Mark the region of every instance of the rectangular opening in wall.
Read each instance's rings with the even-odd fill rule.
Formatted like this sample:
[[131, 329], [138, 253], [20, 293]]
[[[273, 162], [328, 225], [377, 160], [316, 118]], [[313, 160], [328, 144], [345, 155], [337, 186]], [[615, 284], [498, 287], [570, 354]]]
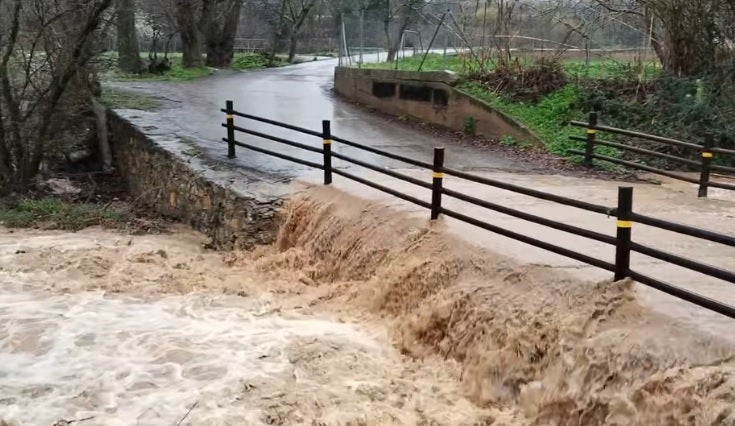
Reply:
[[372, 90], [373, 96], [380, 98], [387, 98], [395, 96], [396, 88], [396, 83], [377, 82], [373, 82]]
[[448, 104], [449, 97], [447, 91], [442, 89], [433, 89], [433, 101], [434, 105], [439, 106], [447, 106]]
[[432, 98], [432, 88], [423, 86], [419, 86], [407, 85], [401, 84], [399, 91], [399, 97], [402, 99], [407, 100], [427, 102], [431, 102]]

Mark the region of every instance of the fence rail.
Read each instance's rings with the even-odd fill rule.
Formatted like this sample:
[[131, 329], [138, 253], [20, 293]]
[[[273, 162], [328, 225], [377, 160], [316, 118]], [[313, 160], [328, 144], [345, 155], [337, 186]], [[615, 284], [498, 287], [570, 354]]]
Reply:
[[[444, 148], [434, 148], [433, 163], [428, 163], [368, 146], [332, 135], [330, 121], [324, 119], [321, 132], [236, 111], [231, 101], [227, 101], [225, 109], [226, 121], [221, 125], [227, 129], [227, 137], [221, 139], [228, 144], [228, 158], [236, 158], [236, 147], [241, 147], [324, 171], [324, 185], [332, 184], [334, 174], [381, 191], [430, 210], [432, 221], [444, 215], [489, 231], [593, 266], [614, 273], [614, 280], [629, 278], [668, 294], [735, 319], [735, 307], [645, 275], [631, 268], [631, 253], [638, 253], [730, 283], [735, 283], [735, 272], [703, 263], [634, 242], [632, 238], [632, 226], [637, 223], [735, 248], [735, 236], [715, 232], [639, 214], [633, 211], [633, 187], [620, 187], [618, 191], [618, 203], [616, 207], [609, 207], [548, 193], [453, 169], [444, 166]], [[445, 175], [598, 214], [617, 218], [615, 237], [569, 224], [552, 220], [444, 187]], [[615, 247], [614, 263], [501, 227], [444, 207], [443, 196], [543, 226]], [[430, 202], [369, 180], [332, 165], [333, 157], [431, 191]], [[347, 155], [333, 152], [332, 146], [335, 142], [389, 159], [400, 161], [426, 171], [431, 177], [431, 183]], [[322, 138], [321, 148], [235, 125], [234, 117], [247, 119], [293, 131], [299, 134]], [[321, 155], [322, 159], [320, 163], [299, 158], [239, 141], [237, 133], [252, 136]], [[595, 125], [590, 130], [601, 128]]]
[[[646, 171], [679, 180], [699, 185], [698, 197], [707, 197], [709, 187], [731, 190], [735, 190], [735, 184], [711, 181], [712, 171], [728, 173], [735, 173], [735, 168], [712, 163], [716, 153], [721, 156], [735, 156], [735, 151], [714, 146], [714, 140], [711, 134], [704, 135], [702, 145], [690, 142], [624, 129], [607, 126], [599, 124], [599, 118], [596, 112], [589, 113], [588, 122], [574, 121], [570, 122], [571, 126], [583, 127], [587, 129], [586, 137], [570, 136], [572, 140], [586, 143], [584, 151], [576, 150], [568, 150], [570, 154], [584, 156], [583, 164], [588, 167], [592, 167], [595, 159], [617, 164], [636, 169]], [[679, 162], [697, 168], [699, 172], [699, 178], [688, 177], [674, 172], [628, 160], [602, 155], [595, 152], [595, 145], [600, 145], [644, 155]], [[608, 141], [597, 138], [598, 132], [635, 138], [696, 151], [700, 159], [697, 161], [687, 158], [643, 148], [616, 142]]]

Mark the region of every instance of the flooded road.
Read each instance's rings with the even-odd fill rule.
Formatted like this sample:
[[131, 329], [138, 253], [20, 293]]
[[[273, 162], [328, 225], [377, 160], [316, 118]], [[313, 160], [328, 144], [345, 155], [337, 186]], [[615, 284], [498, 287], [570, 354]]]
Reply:
[[[219, 110], [225, 107], [225, 100], [233, 100], [237, 111], [275, 120], [321, 132], [322, 120], [331, 120], [333, 135], [431, 163], [433, 147], [446, 146], [447, 164], [464, 170], [533, 171], [533, 165], [519, 163], [494, 152], [483, 152], [475, 147], [463, 146], [371, 113], [336, 96], [332, 91], [335, 60], [322, 60], [282, 68], [243, 72], [223, 71], [209, 77], [189, 82], [145, 82], [115, 83], [127, 88], [140, 91], [164, 99], [164, 107], [156, 112], [162, 129], [171, 129], [180, 136], [189, 139], [199, 147], [207, 158], [272, 175], [275, 181], [278, 177], [294, 178], [308, 171], [307, 167], [238, 147], [238, 158], [233, 162], [226, 159], [226, 145], [220, 140], [227, 134], [221, 126], [225, 115]], [[311, 145], [321, 148], [321, 139], [238, 117], [234, 120], [238, 126]], [[238, 134], [238, 140], [311, 161], [321, 161], [319, 155], [252, 136]], [[384, 167], [407, 167], [404, 164], [336, 143], [333, 151]], [[353, 166], [342, 161], [339, 166], [348, 170]]]

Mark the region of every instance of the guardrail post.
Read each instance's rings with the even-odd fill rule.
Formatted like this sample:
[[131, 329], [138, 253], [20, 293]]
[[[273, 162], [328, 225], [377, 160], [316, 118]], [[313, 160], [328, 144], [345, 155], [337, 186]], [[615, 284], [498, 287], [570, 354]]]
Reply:
[[630, 260], [632, 228], [633, 187], [619, 187], [618, 195], [617, 220], [616, 248], [615, 267], [614, 280], [619, 281], [629, 276], [630, 268]]
[[590, 112], [588, 118], [587, 141], [586, 141], [584, 161], [583, 160], [583, 165], [590, 168], [594, 165], [592, 156], [594, 152], [594, 148], [596, 137], [597, 130], [595, 128], [598, 123], [598, 112]]
[[323, 154], [324, 176], [324, 184], [329, 186], [332, 182], [332, 162], [331, 149], [332, 143], [331, 126], [331, 122], [328, 120], [322, 120], [323, 136]]
[[228, 158], [232, 159], [236, 158], [235, 147], [235, 140], [234, 117], [234, 108], [232, 100], [226, 100], [226, 123], [227, 127], [228, 149]]
[[705, 135], [704, 145], [701, 154], [700, 178], [698, 196], [699, 198], [707, 197], [711, 170], [711, 165], [713, 157], [712, 148], [714, 144], [713, 134], [709, 133]]
[[444, 147], [439, 148], [434, 148], [434, 154], [432, 176], [432, 192], [431, 215], [431, 220], [436, 220], [440, 215], [441, 211], [444, 168]]

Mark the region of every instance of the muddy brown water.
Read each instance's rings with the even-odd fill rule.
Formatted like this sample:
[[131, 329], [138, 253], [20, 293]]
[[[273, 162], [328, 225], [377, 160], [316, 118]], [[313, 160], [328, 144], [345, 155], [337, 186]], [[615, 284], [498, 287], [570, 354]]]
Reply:
[[642, 304], [630, 282], [587, 281], [561, 268], [525, 263], [455, 237], [445, 222], [433, 223], [332, 188], [304, 188], [287, 203], [277, 244], [250, 252], [215, 253], [203, 250], [204, 237], [183, 227], [169, 235], [127, 236], [91, 228], [76, 234], [34, 231], [0, 232], [0, 419], [21, 424], [52, 424], [58, 420], [89, 419], [82, 424], [175, 424], [192, 408], [183, 424], [249, 424], [400, 425], [429, 424], [566, 425], [735, 424], [734, 349], [724, 339], [672, 321]]
[[239, 268], [227, 264], [222, 254], [203, 251], [204, 237], [182, 226], [171, 235], [131, 237], [93, 228], [77, 233], [0, 230], [0, 419], [15, 425], [51, 425], [60, 420], [85, 420], [86, 425], [173, 425], [195, 404], [184, 425], [276, 424], [419, 424], [428, 419], [444, 424], [472, 424], [486, 418], [490, 411], [472, 405], [459, 389], [457, 367], [440, 360], [418, 363], [405, 358], [390, 342], [388, 328], [376, 321], [362, 321], [354, 315], [341, 315], [310, 307], [311, 297], [299, 295], [305, 287], [288, 275], [269, 277], [248, 265]]
[[[490, 172], [475, 172], [475, 174], [499, 181], [610, 207], [616, 207], [618, 186], [632, 186], [634, 190], [634, 212], [729, 235], [735, 235], [735, 192], [710, 188], [710, 198], [697, 199], [697, 186], [671, 179], [662, 179], [659, 185], [640, 183], [635, 184], [598, 179], [563, 176]], [[614, 217], [598, 214], [447, 176], [444, 182], [445, 187], [508, 207], [549, 219], [613, 236], [616, 230]], [[560, 269], [581, 280], [603, 280], [612, 278], [610, 272], [492, 233], [445, 216], [440, 221], [452, 235], [470, 243], [511, 257], [522, 263]], [[453, 210], [521, 234], [530, 236], [610, 262], [614, 262], [614, 247], [482, 208], [444, 196], [444, 206]], [[735, 248], [635, 223], [632, 241], [727, 270], [735, 270]], [[733, 320], [645, 286], [637, 284], [634, 290], [639, 298], [649, 308], [670, 317], [672, 321], [686, 324], [735, 342], [735, 335], [732, 331]], [[633, 252], [631, 260], [631, 269], [735, 307], [735, 294], [730, 283]], [[385, 204], [419, 219], [426, 219], [428, 210], [346, 179], [336, 178], [334, 186], [351, 194]], [[357, 175], [427, 201], [431, 199], [430, 191], [377, 173], [365, 172]], [[426, 172], [404, 169], [398, 172], [429, 182]], [[301, 180], [310, 184], [321, 184], [321, 173], [315, 173]]]

